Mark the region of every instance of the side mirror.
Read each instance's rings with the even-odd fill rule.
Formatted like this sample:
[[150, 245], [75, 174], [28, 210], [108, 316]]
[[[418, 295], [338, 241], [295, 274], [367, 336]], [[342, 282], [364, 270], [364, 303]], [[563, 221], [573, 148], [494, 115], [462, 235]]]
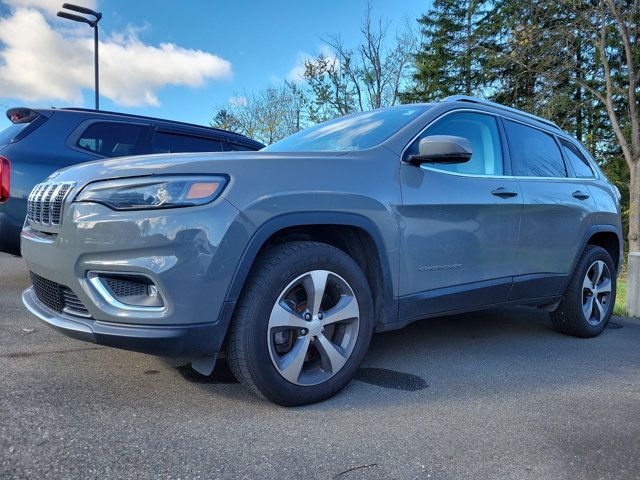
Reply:
[[433, 135], [421, 139], [419, 145], [419, 153], [416, 155], [411, 155], [408, 160], [411, 164], [418, 166], [424, 163], [455, 164], [468, 162], [472, 155], [472, 149], [471, 142], [463, 137], [444, 135]]

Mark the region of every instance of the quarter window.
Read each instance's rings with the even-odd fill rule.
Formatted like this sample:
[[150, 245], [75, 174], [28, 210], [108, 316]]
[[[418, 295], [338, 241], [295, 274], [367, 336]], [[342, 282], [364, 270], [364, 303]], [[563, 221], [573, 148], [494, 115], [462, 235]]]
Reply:
[[504, 120], [512, 161], [513, 173], [517, 176], [540, 177], [566, 177], [567, 173], [561, 153], [554, 137], [538, 129], [526, 126], [520, 123]]
[[578, 148], [573, 144], [565, 140], [560, 140], [566, 157], [572, 166], [577, 178], [592, 178], [595, 176], [589, 162]]
[[154, 136], [152, 143], [152, 153], [169, 153], [192, 152], [218, 152], [222, 151], [222, 143], [218, 140], [200, 137], [163, 132], [157, 132]]
[[449, 135], [458, 136], [468, 139], [472, 146], [472, 157], [468, 162], [457, 164], [430, 164], [429, 168], [457, 173], [483, 175], [504, 175], [503, 160], [499, 133], [496, 118], [491, 115], [469, 112], [450, 114], [437, 121], [425, 130], [417, 140], [407, 150], [408, 155], [418, 154], [420, 140], [426, 136], [437, 135]]
[[142, 125], [117, 122], [95, 122], [90, 124], [79, 138], [77, 144], [79, 148], [107, 157], [117, 157], [137, 154], [136, 149], [142, 137], [146, 127]]

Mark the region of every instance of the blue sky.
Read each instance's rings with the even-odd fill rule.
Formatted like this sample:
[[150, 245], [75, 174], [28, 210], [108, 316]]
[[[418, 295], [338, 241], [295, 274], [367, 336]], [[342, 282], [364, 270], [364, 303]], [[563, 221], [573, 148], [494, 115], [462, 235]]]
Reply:
[[[131, 82], [131, 96], [114, 101], [103, 97], [100, 104], [103, 109], [131, 112], [203, 124], [208, 123], [217, 107], [223, 106], [234, 93], [251, 92], [287, 77], [304, 56], [318, 52], [322, 45], [321, 39], [333, 34], [340, 34], [347, 45], [359, 42], [361, 17], [366, 5], [365, 0], [283, 1], [214, 1], [194, 0], [179, 2], [164, 0], [93, 0], [83, 3], [75, 2], [95, 6], [105, 14], [101, 24], [101, 38], [116, 44], [112, 49], [105, 47], [105, 61], [111, 58], [111, 65], [102, 67], [112, 90], [119, 90], [112, 97], [126, 91]], [[54, 16], [58, 2], [51, 0], [0, 0], [0, 13], [4, 21], [0, 25], [0, 47], [0, 109], [17, 105], [67, 106], [72, 105], [92, 106], [93, 94], [87, 83], [93, 72], [89, 57], [90, 27], [60, 20]], [[428, 8], [429, 2], [424, 0], [372, 0], [374, 14], [392, 22], [392, 30], [400, 29], [405, 17], [414, 21]], [[148, 102], [155, 105], [136, 105], [136, 88], [143, 89], [148, 82], [155, 82]], [[40, 67], [39, 50], [42, 58], [51, 59], [61, 55], [53, 64], [38, 72], [35, 86], [23, 87], [20, 82], [28, 82]], [[172, 43], [181, 50], [173, 58], [145, 47], [158, 47], [164, 43]], [[26, 29], [34, 36], [41, 35], [41, 43], [34, 37], [27, 46], [12, 39]], [[38, 79], [59, 69], [71, 69], [59, 79]], [[64, 87], [65, 77], [78, 82], [77, 93]], [[190, 71], [194, 76], [190, 85], [179, 84]], [[26, 9], [43, 11], [41, 16], [29, 15]], [[208, 55], [200, 60], [194, 57], [198, 49]], [[145, 62], [149, 63], [150, 73], [145, 73]], [[120, 78], [125, 73], [131, 76], [129, 80]], [[199, 67], [206, 60], [211, 67]], [[1, 127], [7, 124], [2, 113]], [[76, 50], [84, 52], [76, 59]], [[34, 56], [30, 64], [25, 57]], [[19, 48], [30, 48], [23, 53]]]

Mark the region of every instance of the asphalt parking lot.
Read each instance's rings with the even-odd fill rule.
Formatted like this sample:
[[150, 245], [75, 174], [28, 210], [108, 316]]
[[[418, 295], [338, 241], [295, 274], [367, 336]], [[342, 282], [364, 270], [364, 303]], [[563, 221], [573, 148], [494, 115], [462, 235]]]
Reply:
[[470, 478], [555, 479], [640, 478], [640, 322], [619, 317], [598, 339], [581, 340], [554, 333], [544, 313], [526, 309], [508, 309], [423, 321], [400, 331], [377, 335], [359, 377], [338, 396], [321, 404], [295, 409], [280, 408], [253, 397], [232, 379], [223, 361], [211, 378], [197, 376], [176, 362], [70, 340], [41, 324], [21, 307], [20, 293], [30, 282], [22, 259], [0, 256], [0, 478], [417, 478], [450, 479]]

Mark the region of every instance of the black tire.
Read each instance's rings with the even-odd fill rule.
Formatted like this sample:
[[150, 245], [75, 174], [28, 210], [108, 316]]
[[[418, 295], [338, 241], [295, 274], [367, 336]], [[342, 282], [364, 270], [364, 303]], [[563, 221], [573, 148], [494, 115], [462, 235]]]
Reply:
[[[254, 393], [282, 406], [295, 406], [313, 403], [329, 398], [346, 386], [354, 376], [368, 349], [372, 337], [374, 321], [374, 309], [370, 288], [366, 278], [356, 262], [344, 252], [327, 244], [305, 241], [294, 241], [272, 247], [260, 255], [253, 267], [234, 312], [226, 343], [226, 354], [231, 369], [236, 378]], [[353, 294], [350, 298], [356, 300], [359, 313], [359, 325], [350, 342], [351, 354], [343, 365], [324, 382], [312, 385], [302, 385], [289, 382], [276, 367], [269, 327], [272, 309], [276, 307], [290, 284], [314, 271], [328, 271], [345, 281]], [[297, 331], [294, 342], [301, 339], [303, 329]], [[307, 334], [317, 341], [316, 345], [320, 346], [319, 337], [312, 337], [310, 328]], [[307, 366], [307, 358], [311, 353], [302, 356]]]
[[[592, 245], [587, 245], [578, 262], [561, 301], [557, 309], [550, 314], [551, 321], [556, 329], [561, 332], [570, 335], [585, 338], [596, 337], [606, 328], [612, 314], [616, 296], [616, 270], [612, 259], [609, 253], [601, 247]], [[599, 302], [603, 307], [604, 315], [597, 314], [597, 318], [588, 320], [583, 308], [589, 295], [589, 290], [583, 290], [583, 284], [585, 278], [594, 264], [599, 261], [604, 263], [608, 270], [610, 278], [610, 295], [604, 306], [604, 301]]]

